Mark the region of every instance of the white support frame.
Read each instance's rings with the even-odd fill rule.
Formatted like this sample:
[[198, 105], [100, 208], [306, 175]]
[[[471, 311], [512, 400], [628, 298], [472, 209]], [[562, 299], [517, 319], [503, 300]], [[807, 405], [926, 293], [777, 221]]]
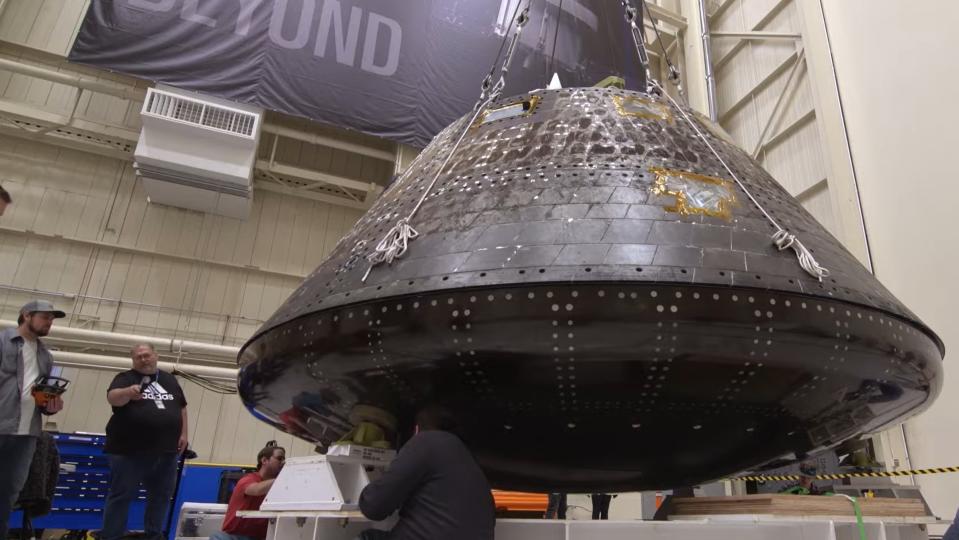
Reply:
[[[872, 267], [867, 245], [854, 168], [845, 129], [834, 70], [820, 0], [778, 0], [751, 28], [742, 32], [726, 31], [710, 32], [711, 38], [736, 40], [735, 44], [720, 58], [713, 62], [713, 69], [719, 71], [743, 48], [751, 42], [772, 40], [797, 42], [797, 52], [785, 60], [734, 103], [718, 114], [721, 124], [755, 98], [756, 94], [776, 81], [788, 70], [788, 79], [752, 152], [754, 157], [759, 157], [765, 149], [776, 144], [813, 119], [818, 120], [823, 152], [826, 157], [827, 180], [833, 212], [837, 222], [837, 233], [844, 245], [868, 268]], [[793, 83], [801, 64], [805, 64], [814, 99], [814, 110], [801, 116], [775, 134], [771, 134], [789, 93], [794, 89]], [[795, 3], [802, 20], [801, 33], [765, 31], [765, 27], [791, 3]], [[687, 77], [687, 88], [691, 96], [705, 93], [704, 80], [697, 77]], [[724, 0], [709, 18], [715, 19], [737, 0]], [[691, 15], [688, 22], [690, 28], [702, 28], [696, 10], [686, 9]], [[699, 0], [686, 0], [687, 7], [694, 4]], [[814, 191], [808, 189], [803, 192], [807, 196]], [[701, 88], [692, 88], [697, 83]]]
[[802, 35], [795, 33], [769, 32], [762, 31], [740, 32], [732, 32], [720, 31], [718, 32], [711, 32], [710, 36], [714, 38], [735, 38], [745, 40], [787, 40], [791, 41], [802, 40]]
[[775, 125], [778, 120], [787, 96], [791, 94], [794, 90], [794, 81], [799, 80], [794, 77], [803, 63], [804, 57], [804, 50], [801, 49], [796, 55], [785, 84], [776, 101], [751, 154], [753, 159], [758, 159], [768, 139], [766, 139], [770, 129]]
[[[758, 153], [779, 143], [811, 121], [815, 121], [820, 136], [822, 153], [825, 159], [826, 177], [819, 179], [794, 195], [801, 203], [828, 189], [832, 213], [836, 220], [836, 234], [848, 250], [872, 272], [872, 263], [859, 195], [855, 166], [848, 139], [843, 111], [821, 0], [779, 0], [762, 19], [745, 32], [713, 32], [712, 37], [738, 40], [730, 51], [714, 63], [718, 71], [742, 48], [753, 42], [772, 39], [780, 40], [795, 40], [803, 52], [808, 83], [811, 88], [814, 105], [812, 110], [798, 117], [774, 135], [760, 137]], [[878, 454], [890, 470], [913, 469], [907, 439], [902, 424], [872, 437]], [[762, 28], [786, 6], [793, 1], [800, 16], [801, 30], [798, 41], [792, 33], [766, 32]], [[691, 97], [704, 92], [703, 80], [693, 68], [686, 78], [686, 87]], [[767, 86], [796, 61], [794, 57], [787, 60], [757, 86]], [[727, 119], [732, 112], [747, 103], [757, 89], [753, 89], [738, 103], [721, 115], [720, 120]], [[737, 2], [746, 0], [723, 0], [710, 17], [715, 19]], [[703, 65], [690, 43], [696, 40], [687, 40], [686, 53], [691, 65]], [[691, 30], [699, 26], [698, 17], [691, 16], [688, 22]], [[687, 9], [683, 12], [696, 15], [695, 9]], [[916, 485], [916, 477], [908, 477], [908, 481]], [[699, 0], [684, 0], [688, 4]]]
[[667, 23], [675, 27], [679, 32], [683, 31], [687, 28], [688, 22], [686, 17], [680, 14], [651, 2], [647, 2], [646, 5], [651, 16], [655, 19], [662, 22]]
[[[831, 199], [835, 213], [840, 216], [844, 243], [870, 271], [874, 271], [858, 190], [858, 182], [845, 124], [845, 119], [821, 0], [796, 0], [802, 19], [804, 41], [809, 49], [809, 67], [816, 107], [823, 120], [819, 122], [820, 134], [823, 139], [830, 176]], [[903, 423], [896, 428], [888, 429], [873, 438], [888, 468], [892, 470], [913, 468]], [[917, 484], [916, 478], [910, 475], [909, 479], [913, 486]]]
[[738, 100], [730, 105], [723, 111], [719, 115], [719, 123], [721, 124], [727, 121], [744, 107], [753, 101], [758, 93], [765, 89], [773, 83], [785, 72], [793, 67], [798, 56], [798, 52], [787, 57], [774, 69], [771, 72], [758, 82]]
[[[748, 30], [751, 32], [759, 32], [789, 4], [792, 0], [780, 0], [773, 5], [767, 14], [763, 17]], [[714, 69], [718, 71], [745, 46], [751, 40], [739, 38], [734, 46], [721, 58], [713, 62]]]
[[[800, 48], [738, 101], [720, 115], [721, 122], [750, 101], [758, 90], [767, 87], [788, 69], [792, 79], [801, 61], [805, 65], [814, 103], [813, 109], [771, 135], [780, 107], [790, 91], [790, 81], [784, 87], [753, 151], [753, 156], [759, 156], [768, 148], [777, 144], [811, 121], [816, 121], [825, 160], [826, 177], [818, 179], [794, 196], [802, 203], [828, 188], [833, 215], [836, 220], [836, 233], [846, 248], [871, 271], [872, 264], [859, 196], [855, 167], [849, 144], [821, 0], [778, 0], [758, 22], [744, 32], [711, 32], [711, 38], [738, 40], [725, 55], [714, 62], [714, 69], [718, 71], [745, 46], [752, 42], [768, 40], [795, 41]], [[890, 470], [910, 469], [912, 465], [905, 433], [901, 425], [873, 437], [879, 452]], [[703, 66], [702, 49], [693, 45], [696, 40], [687, 39], [685, 49], [687, 60], [686, 87], [693, 104], [703, 111], [705, 100], [700, 98], [705, 92], [704, 68], [698, 71], [694, 66]], [[790, 3], [794, 2], [800, 17], [802, 31], [798, 33], [764, 31], [763, 28]], [[684, 12], [691, 14], [687, 23], [691, 31], [698, 32], [702, 24], [694, 7], [699, 0], [684, 0]], [[745, 0], [723, 0], [709, 17], [715, 20], [734, 4]]]
[[837, 232], [842, 243], [868, 269], [872, 272], [872, 260], [868, 249], [865, 225], [859, 198], [857, 181], [850, 148], [846, 133], [845, 124], [831, 52], [820, 0], [794, 0], [801, 16], [803, 37], [806, 54], [806, 63], [814, 101], [827, 169], [827, 175], [834, 215], [837, 220]]
[[392, 152], [374, 148], [317, 134], [304, 132], [282, 126], [272, 123], [266, 122], [263, 126], [263, 132], [281, 136], [313, 144], [341, 150], [373, 158], [390, 162], [394, 162], [394, 156]]
[[96, 240], [38, 232], [28, 229], [24, 229], [7, 226], [0, 226], [0, 233], [32, 239], [41, 239], [51, 242], [104, 250], [145, 256], [192, 264], [201, 264], [205, 266], [256, 273], [260, 275], [287, 278], [298, 281], [305, 279], [305, 275], [298, 274], [263, 268], [252, 265], [245, 265], [188, 255], [179, 254], [112, 243]]
[[[709, 104], [705, 66], [707, 61], [702, 38], [703, 28], [703, 22], [699, 16], [699, 0], [683, 0], [683, 12], [694, 14], [687, 19], [687, 31], [681, 38], [684, 45], [683, 51], [685, 72], [683, 81], [689, 103], [692, 108], [707, 116], [709, 115]], [[735, 0], [726, 0], [727, 5]], [[720, 9], [724, 9], [721, 5]]]

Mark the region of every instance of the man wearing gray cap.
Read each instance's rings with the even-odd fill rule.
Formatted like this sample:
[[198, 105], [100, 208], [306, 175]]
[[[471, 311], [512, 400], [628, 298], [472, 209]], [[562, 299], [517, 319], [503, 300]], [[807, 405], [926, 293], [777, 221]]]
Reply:
[[41, 433], [41, 414], [54, 414], [63, 408], [63, 400], [59, 397], [51, 398], [43, 409], [37, 406], [33, 396], [33, 383], [40, 376], [49, 376], [53, 365], [53, 358], [39, 338], [48, 335], [54, 319], [65, 317], [64, 312], [58, 310], [48, 301], [34, 300], [21, 307], [17, 328], [11, 328], [0, 332], [0, 453], [4, 462], [0, 469], [0, 539], [6, 539], [9, 514], [27, 478], [38, 437]]

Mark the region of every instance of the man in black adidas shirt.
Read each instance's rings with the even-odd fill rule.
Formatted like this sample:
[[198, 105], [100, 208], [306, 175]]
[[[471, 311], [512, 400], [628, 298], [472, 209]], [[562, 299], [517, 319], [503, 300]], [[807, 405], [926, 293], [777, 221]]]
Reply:
[[114, 410], [106, 429], [107, 436], [105, 451], [110, 456], [111, 484], [105, 506], [101, 540], [117, 540], [125, 535], [129, 505], [137, 497], [140, 482], [148, 493], [144, 517], [144, 531], [151, 540], [161, 540], [176, 477], [177, 459], [187, 446], [187, 404], [182, 390], [173, 375], [157, 369], [157, 354], [150, 344], [141, 344], [132, 349], [133, 369], [116, 375], [108, 390], [107, 399]]
[[495, 523], [495, 507], [488, 481], [467, 447], [452, 431], [455, 426], [452, 416], [443, 409], [431, 405], [417, 415], [416, 433], [403, 447], [383, 475], [366, 486], [360, 495], [359, 506], [364, 516], [375, 521], [382, 521], [399, 509], [399, 521], [391, 531], [367, 530], [361, 536], [361, 540], [492, 540]]

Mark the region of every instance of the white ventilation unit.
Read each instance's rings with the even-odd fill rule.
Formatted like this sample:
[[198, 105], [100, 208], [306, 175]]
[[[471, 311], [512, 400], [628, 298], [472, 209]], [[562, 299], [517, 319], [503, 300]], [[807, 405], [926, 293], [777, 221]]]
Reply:
[[248, 218], [253, 196], [252, 177], [262, 117], [262, 109], [189, 93], [168, 87], [148, 89], [141, 114], [142, 128], [134, 156], [136, 173], [141, 179], [149, 200], [153, 202], [242, 219]]

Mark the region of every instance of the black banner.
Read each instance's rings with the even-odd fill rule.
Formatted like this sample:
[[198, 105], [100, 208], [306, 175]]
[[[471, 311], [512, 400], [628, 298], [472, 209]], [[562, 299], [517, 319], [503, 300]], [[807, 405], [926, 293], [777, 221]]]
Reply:
[[93, 0], [71, 53], [70, 60], [323, 122], [422, 147], [448, 123], [471, 109], [480, 92], [480, 84], [504, 44], [515, 13], [531, 1], [530, 16], [514, 58], [504, 96], [546, 86], [556, 71], [564, 86], [590, 86], [610, 75], [622, 76], [633, 89], [643, 78], [618, 0]]

